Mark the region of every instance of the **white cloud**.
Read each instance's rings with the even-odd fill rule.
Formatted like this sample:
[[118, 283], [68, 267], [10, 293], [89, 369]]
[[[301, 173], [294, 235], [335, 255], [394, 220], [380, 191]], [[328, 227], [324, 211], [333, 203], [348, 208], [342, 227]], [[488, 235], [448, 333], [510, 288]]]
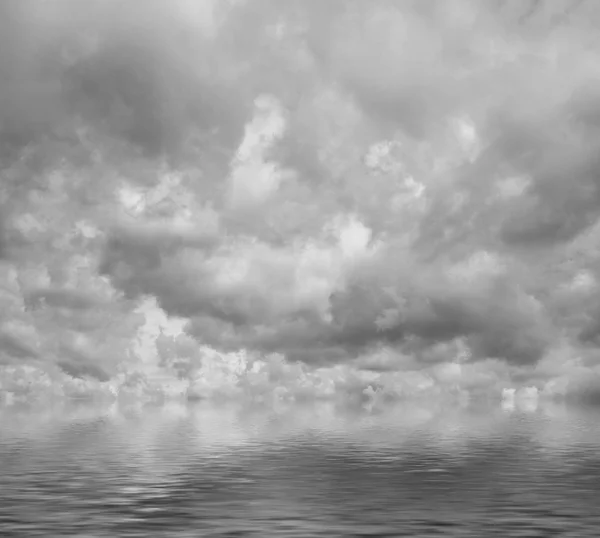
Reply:
[[258, 204], [266, 200], [278, 189], [280, 184], [286, 178], [286, 172], [281, 170], [277, 163], [269, 162], [267, 152], [284, 134], [286, 124], [285, 115], [280, 104], [272, 96], [262, 95], [255, 100], [255, 115], [245, 129], [245, 135], [237, 151], [232, 167], [229, 189], [229, 201], [233, 209], [237, 209]]

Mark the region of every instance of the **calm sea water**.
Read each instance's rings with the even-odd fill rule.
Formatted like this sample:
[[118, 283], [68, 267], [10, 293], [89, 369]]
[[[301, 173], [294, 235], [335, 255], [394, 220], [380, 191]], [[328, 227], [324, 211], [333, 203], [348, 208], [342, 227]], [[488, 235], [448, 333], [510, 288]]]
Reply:
[[199, 406], [131, 410], [75, 408], [39, 411], [11, 409], [0, 410], [0, 536], [159, 537], [244, 536], [267, 537], [356, 536], [423, 537], [446, 536], [530, 536], [597, 537], [600, 532], [600, 411], [557, 407], [523, 410], [441, 410], [402, 406], [384, 411], [341, 411], [330, 406], [269, 410]]

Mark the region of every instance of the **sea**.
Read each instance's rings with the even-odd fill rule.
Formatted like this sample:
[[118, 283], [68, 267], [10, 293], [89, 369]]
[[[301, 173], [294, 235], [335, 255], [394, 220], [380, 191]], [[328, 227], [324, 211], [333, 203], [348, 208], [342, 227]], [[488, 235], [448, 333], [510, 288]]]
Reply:
[[353, 408], [325, 403], [306, 405], [221, 405], [202, 403], [141, 406], [74, 404], [41, 407], [16, 405], [0, 408], [0, 536], [13, 537], [272, 537], [546, 537], [555, 536], [579, 538], [600, 536], [600, 409], [556, 404], [517, 406], [457, 406], [402, 404], [379, 408]]

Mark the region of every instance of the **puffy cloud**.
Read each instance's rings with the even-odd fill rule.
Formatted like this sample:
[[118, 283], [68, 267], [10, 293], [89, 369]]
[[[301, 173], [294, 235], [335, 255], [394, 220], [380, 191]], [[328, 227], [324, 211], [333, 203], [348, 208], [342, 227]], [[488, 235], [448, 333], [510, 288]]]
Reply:
[[3, 9], [0, 54], [0, 142], [3, 161], [0, 193], [0, 351], [6, 379], [21, 391], [21, 379], [34, 367], [40, 391], [57, 384], [61, 395], [124, 393], [130, 396], [187, 393], [195, 397], [328, 397], [351, 394], [363, 399], [500, 393], [514, 385], [533, 386], [542, 394], [594, 392], [582, 380], [596, 376], [595, 346], [600, 335], [598, 229], [598, 71], [594, 26], [599, 11], [590, 3], [484, 4], [470, 0], [446, 2], [225, 2], [153, 1], [140, 5], [98, 0], [82, 6], [71, 0], [7, 3]]

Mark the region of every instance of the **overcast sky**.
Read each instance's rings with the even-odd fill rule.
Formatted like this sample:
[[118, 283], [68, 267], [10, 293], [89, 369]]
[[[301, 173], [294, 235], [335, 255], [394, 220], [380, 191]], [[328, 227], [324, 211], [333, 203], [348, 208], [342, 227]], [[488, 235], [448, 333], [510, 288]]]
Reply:
[[34, 390], [73, 394], [121, 384], [161, 388], [174, 379], [199, 395], [277, 393], [323, 395], [384, 391], [391, 394], [443, 394], [458, 390], [479, 394], [498, 394], [506, 387], [535, 386], [547, 393], [600, 393], [600, 248], [600, 66], [597, 40], [600, 11], [594, 1], [344, 0], [129, 1], [24, 0], [2, 2], [0, 20], [0, 383], [4, 391], [22, 392], [24, 380], [36, 379]]

